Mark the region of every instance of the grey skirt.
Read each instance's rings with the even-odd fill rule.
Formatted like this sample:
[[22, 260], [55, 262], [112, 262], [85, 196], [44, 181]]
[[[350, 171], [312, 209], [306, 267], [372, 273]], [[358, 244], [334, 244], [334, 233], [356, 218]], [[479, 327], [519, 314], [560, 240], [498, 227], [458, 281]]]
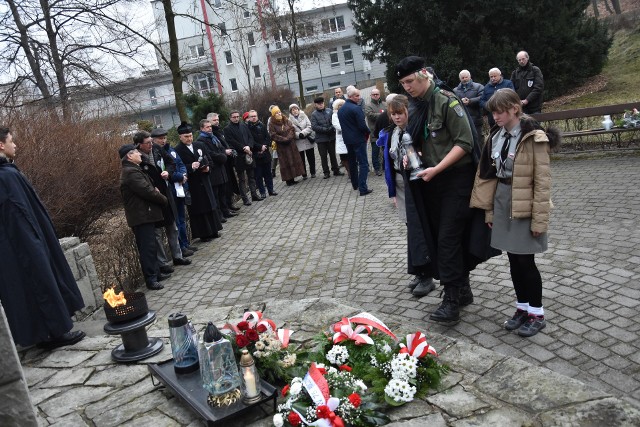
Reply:
[[547, 233], [543, 233], [537, 237], [533, 237], [531, 230], [531, 218], [517, 219], [510, 219], [511, 207], [511, 185], [504, 184], [499, 182], [497, 186], [494, 201], [494, 210], [493, 225], [491, 239], [491, 246], [497, 249], [515, 254], [530, 254], [541, 253], [547, 250], [548, 244], [548, 240]]

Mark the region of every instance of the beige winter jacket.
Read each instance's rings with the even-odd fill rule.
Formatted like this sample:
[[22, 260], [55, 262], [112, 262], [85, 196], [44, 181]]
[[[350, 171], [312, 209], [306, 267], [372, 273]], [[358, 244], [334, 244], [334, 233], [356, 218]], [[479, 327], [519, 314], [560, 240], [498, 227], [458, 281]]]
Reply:
[[[522, 137], [516, 147], [512, 183], [512, 202], [510, 218], [531, 218], [531, 232], [546, 232], [548, 228], [549, 215], [552, 205], [550, 197], [551, 191], [551, 178], [549, 152], [550, 146], [555, 146], [560, 143], [559, 133], [554, 129], [545, 131], [533, 120], [525, 116], [521, 119]], [[495, 192], [498, 181], [496, 177], [496, 170], [492, 163], [490, 154], [492, 136], [500, 129], [495, 127], [485, 143], [476, 175], [470, 203], [471, 207], [486, 210], [485, 222], [493, 223], [493, 208]]]

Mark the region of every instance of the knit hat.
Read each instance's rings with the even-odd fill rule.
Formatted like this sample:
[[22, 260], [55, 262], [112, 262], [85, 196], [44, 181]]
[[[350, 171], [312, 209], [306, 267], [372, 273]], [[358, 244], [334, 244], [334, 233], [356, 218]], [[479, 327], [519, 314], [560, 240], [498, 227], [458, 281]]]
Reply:
[[295, 108], [300, 109], [298, 105], [294, 103], [290, 105], [289, 107], [289, 111], [290, 113], [292, 109]]
[[177, 131], [179, 135], [185, 134], [192, 133], [192, 126], [186, 122], [184, 121], [177, 127]]
[[271, 110], [271, 116], [274, 117], [275, 117], [277, 113], [281, 112], [280, 108], [276, 106], [274, 106]]
[[127, 155], [127, 154], [133, 150], [137, 150], [136, 145], [132, 144], [124, 144], [126, 145], [122, 145], [119, 149], [118, 152], [120, 159], [124, 159]]
[[242, 116], [243, 121], [246, 121], [249, 115], [249, 112], [245, 112]]

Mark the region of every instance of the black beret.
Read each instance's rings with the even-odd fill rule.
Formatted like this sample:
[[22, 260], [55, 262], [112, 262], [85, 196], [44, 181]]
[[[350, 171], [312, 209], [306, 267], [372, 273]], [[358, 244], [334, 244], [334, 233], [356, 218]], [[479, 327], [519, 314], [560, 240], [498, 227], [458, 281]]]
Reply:
[[154, 128], [151, 132], [151, 137], [158, 137], [165, 136], [167, 135], [167, 131], [161, 127], [157, 128]]
[[185, 134], [192, 133], [192, 126], [186, 122], [184, 120], [177, 128], [178, 135], [179, 134]]
[[118, 151], [120, 158], [120, 159], [124, 159], [129, 152], [136, 149], [136, 145], [132, 144], [125, 144], [120, 147]]
[[323, 103], [324, 103], [324, 98], [322, 97], [318, 97], [314, 99], [314, 103], [318, 104]]
[[424, 68], [426, 64], [423, 58], [416, 56], [410, 56], [404, 58], [397, 64], [395, 69], [397, 78], [401, 79]]

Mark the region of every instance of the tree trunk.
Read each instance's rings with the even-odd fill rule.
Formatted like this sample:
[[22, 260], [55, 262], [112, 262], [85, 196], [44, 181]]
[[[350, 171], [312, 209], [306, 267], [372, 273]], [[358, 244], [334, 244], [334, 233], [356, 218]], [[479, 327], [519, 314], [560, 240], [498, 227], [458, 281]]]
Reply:
[[62, 107], [63, 117], [66, 121], [70, 119], [69, 94], [65, 77], [63, 61], [60, 55], [57, 40], [57, 34], [53, 27], [51, 19], [50, 8], [47, 0], [40, 0], [40, 4], [42, 9], [45, 27], [45, 29], [50, 47], [51, 59], [58, 86], [60, 103]]
[[598, 0], [591, 0], [591, 4], [594, 12], [594, 15], [597, 19], [599, 16], [598, 4]]
[[619, 15], [622, 13], [619, 0], [610, 0], [612, 5], [615, 12], [615, 14]]
[[180, 65], [179, 56], [179, 51], [175, 23], [175, 15], [172, 9], [171, 0], [162, 0], [167, 28], [169, 42], [170, 58], [168, 65], [171, 72], [176, 106], [181, 121], [189, 121], [183, 96], [183, 87], [182, 89], [183, 78]]

